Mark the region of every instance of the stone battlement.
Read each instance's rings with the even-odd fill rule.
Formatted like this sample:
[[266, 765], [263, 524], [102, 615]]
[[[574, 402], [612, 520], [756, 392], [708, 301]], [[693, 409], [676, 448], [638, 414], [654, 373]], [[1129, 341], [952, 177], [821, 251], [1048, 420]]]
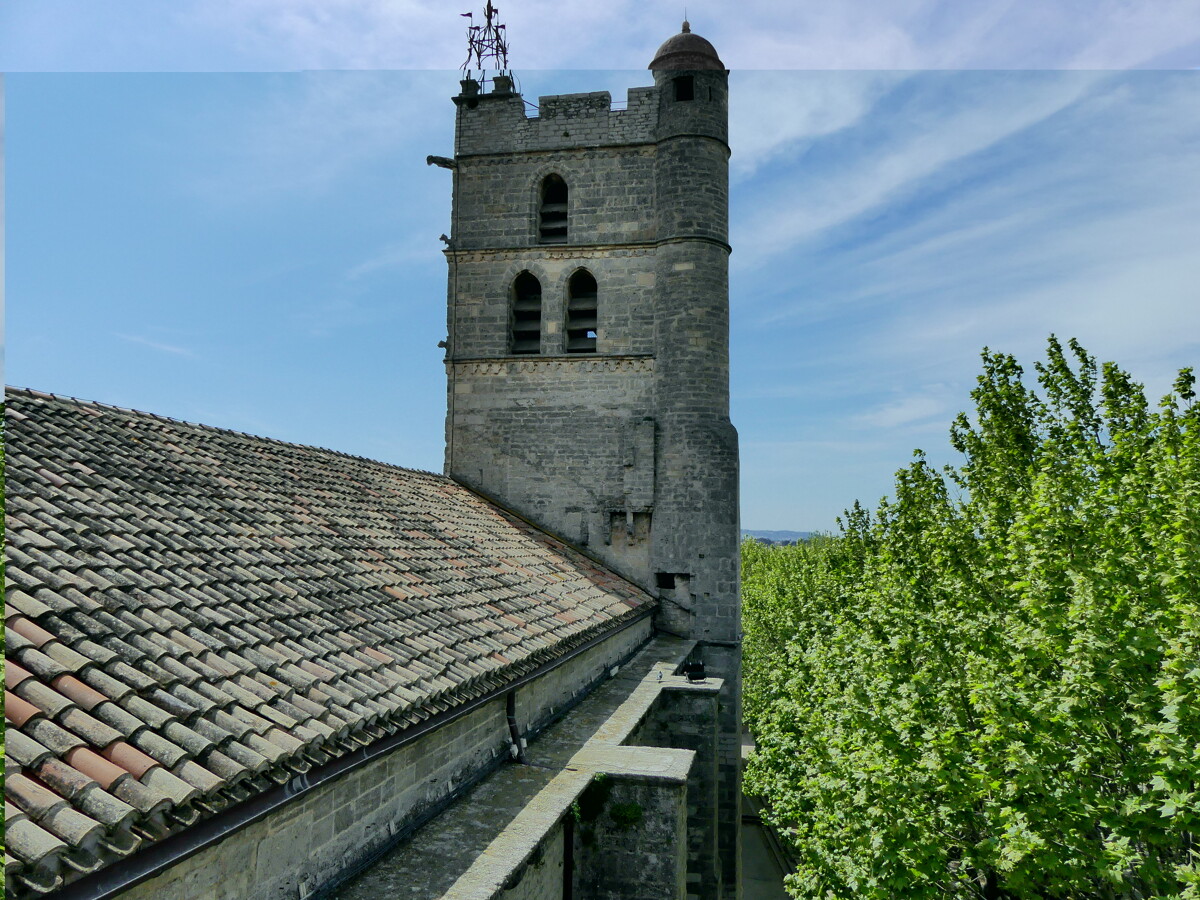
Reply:
[[528, 116], [525, 102], [519, 94], [484, 94], [470, 101], [459, 98], [456, 152], [458, 156], [483, 154], [559, 150], [580, 147], [616, 146], [653, 142], [658, 121], [658, 87], [635, 87], [628, 91], [626, 109], [613, 109], [610, 92], [604, 91], [539, 97], [537, 115]]

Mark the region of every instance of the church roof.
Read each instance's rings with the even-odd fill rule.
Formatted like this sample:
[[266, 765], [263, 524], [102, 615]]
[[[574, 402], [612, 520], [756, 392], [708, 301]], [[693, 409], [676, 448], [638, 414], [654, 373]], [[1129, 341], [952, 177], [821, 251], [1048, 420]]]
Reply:
[[307, 771], [487, 694], [650, 610], [653, 599], [591, 560], [444, 477], [332, 452], [25, 390], [7, 394], [6, 743], [6, 872], [20, 895], [35, 894], [107, 865]]
[[725, 71], [725, 67], [713, 45], [707, 40], [691, 31], [689, 22], [685, 20], [680, 33], [670, 38], [660, 46], [648, 68], [652, 70], [718, 70]]

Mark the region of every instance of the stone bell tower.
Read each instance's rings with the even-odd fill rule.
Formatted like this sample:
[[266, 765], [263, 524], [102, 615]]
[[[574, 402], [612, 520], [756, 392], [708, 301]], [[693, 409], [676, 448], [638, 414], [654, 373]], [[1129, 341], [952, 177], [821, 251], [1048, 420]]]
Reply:
[[449, 241], [446, 470], [453, 478], [597, 558], [661, 599], [657, 628], [696, 640], [708, 673], [726, 680], [721, 713], [718, 884], [700, 889], [700, 897], [737, 896], [740, 777], [740, 655], [738, 457], [736, 432], [729, 421], [728, 176], [728, 73], [712, 45], [684, 23], [682, 32], [664, 42], [650, 65], [655, 85], [630, 89], [624, 108], [615, 108], [608, 92], [541, 97], [533, 111], [503, 75], [487, 86], [467, 78], [458, 97], [454, 159], [437, 161], [454, 171], [452, 234]]

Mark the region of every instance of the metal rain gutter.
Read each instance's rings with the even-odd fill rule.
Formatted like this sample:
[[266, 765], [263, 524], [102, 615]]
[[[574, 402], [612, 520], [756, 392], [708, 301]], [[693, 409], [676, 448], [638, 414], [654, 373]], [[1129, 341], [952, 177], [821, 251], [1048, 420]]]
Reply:
[[272, 788], [164, 839], [121, 861], [105, 867], [44, 896], [46, 900], [106, 900], [166, 870], [323, 785], [437, 729], [527, 684], [652, 615], [658, 604], [650, 604], [647, 608], [614, 628], [607, 630], [560, 656], [503, 685], [467, 702], [290, 779], [286, 784]]

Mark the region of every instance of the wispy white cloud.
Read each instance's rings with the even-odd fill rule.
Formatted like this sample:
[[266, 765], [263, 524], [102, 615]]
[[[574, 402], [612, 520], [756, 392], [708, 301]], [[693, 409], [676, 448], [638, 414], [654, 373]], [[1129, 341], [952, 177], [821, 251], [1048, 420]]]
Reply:
[[367, 162], [384, 158], [396, 159], [410, 173], [426, 154], [442, 148], [428, 146], [430, 131], [413, 123], [442, 122], [447, 147], [450, 140], [450, 117], [445, 114], [449, 101], [429, 84], [438, 77], [428, 73], [349, 72], [260, 76], [259, 88], [238, 108], [209, 107], [201, 111], [189, 110], [179, 127], [191, 131], [210, 154], [199, 161], [191, 179], [197, 195], [237, 205], [270, 194], [300, 196], [325, 192]]
[[737, 244], [744, 249], [734, 261], [735, 266], [752, 269], [825, 231], [891, 203], [923, 185], [960, 160], [983, 151], [1070, 106], [1098, 76], [1078, 75], [1007, 86], [990, 80], [962, 81], [961, 90], [938, 92], [937, 106], [915, 105], [901, 122], [894, 119], [887, 131], [870, 134], [869, 157], [858, 146], [844, 159], [822, 167], [819, 178], [783, 175], [762, 188], [762, 202], [754, 207], [753, 215], [739, 224]]
[[[934, 463], [956, 459], [945, 439], [954, 414], [968, 409], [982, 347], [1015, 354], [1028, 370], [1044, 355], [1047, 334], [1078, 338], [1091, 353], [1126, 367], [1154, 400], [1168, 390], [1176, 369], [1200, 361], [1200, 188], [1200, 121], [1189, 113], [1200, 101], [1200, 73], [917, 74], [899, 82], [847, 128], [800, 142], [803, 154], [786, 147], [740, 184], [734, 233], [735, 361], [734, 421], [777, 436], [770, 449], [748, 440], [743, 457], [745, 492], [760, 495], [746, 521], [826, 523], [855, 496], [869, 500], [890, 490], [891, 474], [917, 445], [928, 450]], [[768, 489], [791, 479], [803, 487], [777, 500]], [[787, 241], [771, 246], [772, 231], [790, 228]], [[857, 436], [883, 449], [855, 451]], [[845, 449], [819, 447], [822, 439], [847, 442]]]
[[188, 348], [164, 343], [140, 336], [114, 332], [114, 336], [122, 340], [151, 348], [158, 351], [170, 354], [192, 358], [196, 358], [197, 354]]
[[1128, 79], [1102, 85], [1048, 136], [1034, 137], [1022, 160], [1009, 159], [1005, 176], [962, 192], [956, 201], [896, 228], [868, 254], [866, 289], [890, 298], [903, 311], [889, 318], [889, 329], [877, 333], [869, 346], [915, 357], [943, 355], [953, 344], [1000, 344], [1024, 352], [1039, 352], [1041, 340], [1050, 332], [1077, 336], [1099, 353], [1119, 359], [1178, 359], [1182, 348], [1200, 346], [1200, 266], [1200, 193], [1193, 178], [1200, 161], [1200, 129], [1178, 113], [1200, 99], [1200, 78], [1133, 76], [1134, 80], [1155, 77], [1138, 91]]
[[730, 114], [731, 174], [735, 181], [743, 181], [765, 165], [783, 156], [800, 157], [808, 143], [851, 127], [868, 114], [876, 101], [907, 75], [902, 73], [868, 72], [851, 75], [843, 73], [804, 73], [747, 71], [733, 73], [730, 85]]
[[346, 279], [353, 281], [378, 273], [416, 265], [429, 265], [431, 258], [437, 261], [426, 243], [408, 239], [390, 244], [352, 266], [346, 273]]
[[944, 422], [952, 412], [953, 400], [945, 387], [928, 389], [915, 393], [908, 393], [863, 412], [850, 417], [850, 422], [855, 425], [875, 428], [894, 429], [899, 427], [932, 424], [940, 430], [944, 427]]
[[[1125, 68], [1148, 65], [1189, 66], [1200, 56], [1200, 22], [1193, 0], [1155, 0], [1134, 5], [1123, 0], [1044, 0], [1038, 4], [1013, 0], [868, 0], [850, 5], [806, 0], [783, 6], [776, 0], [691, 0], [687, 9], [695, 31], [711, 40], [732, 69]], [[465, 21], [458, 14], [472, 8], [478, 19], [481, 3], [465, 1], [453, 7], [434, 0], [174, 0], [127, 0], [101, 8], [88, 0], [9, 0], [0, 9], [0, 68], [23, 70], [249, 70], [379, 68], [456, 68], [465, 57]], [[518, 70], [569, 68], [645, 69], [659, 43], [677, 30], [682, 7], [622, 0], [528, 0], [500, 9], [512, 47], [511, 65]]]
[[[1036, 4], [1011, 0], [867, 0], [854, 5], [802, 0], [783, 8], [777, 0], [690, 0], [687, 11], [697, 33], [712, 40], [727, 65], [735, 69], [797, 70], [868, 68], [1112, 68], [1151, 65], [1193, 66], [1200, 53], [1200, 14], [1192, 0], [1045, 0]], [[466, 56], [466, 10], [481, 11], [477, 1], [448, 6], [435, 0], [174, 0], [127, 0], [100, 8], [88, 0], [7, 0], [0, 17], [0, 67], [21, 70], [275, 70], [313, 68], [453, 68]], [[678, 29], [681, 7], [617, 0], [600, 4], [583, 0], [528, 0], [501, 9], [511, 43], [511, 65], [523, 72], [543, 68], [645, 68], [659, 43]]]

